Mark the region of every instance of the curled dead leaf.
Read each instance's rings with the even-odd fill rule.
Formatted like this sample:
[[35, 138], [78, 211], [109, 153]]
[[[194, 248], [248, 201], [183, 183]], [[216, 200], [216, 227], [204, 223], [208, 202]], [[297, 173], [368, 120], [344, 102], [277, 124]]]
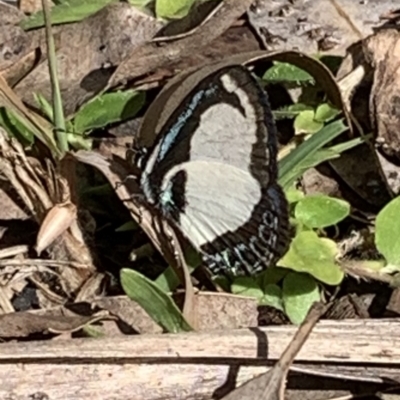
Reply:
[[400, 123], [400, 44], [400, 31], [393, 29], [388, 29], [379, 32], [365, 40], [363, 48], [367, 62], [369, 61], [374, 70], [369, 106], [370, 118], [378, 140], [380, 151], [387, 157], [396, 161], [396, 163], [400, 162], [400, 136], [398, 127]]
[[39, 255], [46, 248], [56, 239], [70, 227], [73, 222], [76, 218], [77, 213], [75, 204], [70, 203], [63, 204], [58, 204], [53, 207], [48, 213], [45, 218], [41, 226], [37, 237], [36, 246], [36, 250]]

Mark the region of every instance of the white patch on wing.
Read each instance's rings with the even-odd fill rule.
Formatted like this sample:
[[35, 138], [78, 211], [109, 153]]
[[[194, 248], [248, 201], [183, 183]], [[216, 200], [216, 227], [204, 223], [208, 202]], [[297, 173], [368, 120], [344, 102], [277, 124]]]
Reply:
[[165, 176], [162, 185], [162, 190], [167, 191], [171, 180], [175, 174], [181, 170], [185, 171], [187, 177], [184, 196], [186, 201], [185, 212], [180, 215], [180, 222], [178, 226], [182, 232], [192, 243], [197, 248], [230, 231], [234, 231], [248, 221], [252, 214], [254, 207], [261, 199], [261, 192], [259, 184], [248, 171], [222, 163], [202, 161], [194, 161], [180, 164], [171, 169]]
[[221, 102], [211, 106], [200, 116], [200, 122], [199, 126], [196, 130], [191, 141], [191, 160], [202, 160], [219, 161], [224, 162], [247, 171], [251, 161], [252, 148], [257, 140], [257, 126], [258, 122], [255, 109], [251, 102], [247, 93], [237, 85], [237, 83], [227, 73], [221, 77], [222, 84], [227, 91], [236, 95], [244, 112], [233, 106], [227, 103]]

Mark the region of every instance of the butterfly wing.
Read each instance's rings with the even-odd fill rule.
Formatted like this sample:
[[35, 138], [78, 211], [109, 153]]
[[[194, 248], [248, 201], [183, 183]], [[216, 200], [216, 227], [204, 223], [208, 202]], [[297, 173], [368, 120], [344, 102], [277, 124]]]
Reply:
[[288, 222], [286, 200], [279, 186], [274, 183], [265, 189], [260, 187], [257, 180], [252, 177], [250, 173], [227, 164], [202, 161], [194, 161], [177, 165], [166, 174], [161, 186], [162, 193], [160, 207], [165, 215], [189, 240], [198, 251], [203, 254], [203, 259], [213, 273], [229, 273], [233, 275], [246, 274], [253, 274], [276, 262], [287, 248]]
[[[233, 272], [250, 272], [259, 269], [273, 259], [272, 254], [282, 254], [282, 247], [279, 243], [284, 241], [288, 221], [285, 198], [276, 182], [277, 173], [276, 160], [276, 130], [266, 95], [249, 71], [240, 65], [222, 68], [201, 81], [182, 102], [163, 127], [154, 147], [148, 154], [141, 177], [141, 186], [147, 201], [152, 204], [174, 223], [203, 255], [206, 263], [213, 271], [229, 269]], [[283, 234], [275, 235], [280, 228]], [[262, 235], [259, 241], [255, 238]]]

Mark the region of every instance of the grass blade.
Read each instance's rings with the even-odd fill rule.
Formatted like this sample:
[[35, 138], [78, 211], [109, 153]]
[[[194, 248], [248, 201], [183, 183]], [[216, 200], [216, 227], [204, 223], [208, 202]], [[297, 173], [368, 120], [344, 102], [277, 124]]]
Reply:
[[301, 166], [307, 158], [313, 155], [326, 144], [330, 142], [335, 138], [347, 130], [348, 128], [343, 122], [343, 120], [338, 120], [323, 127], [320, 131], [313, 135], [281, 160], [279, 163], [279, 182], [284, 188], [292, 179], [293, 171], [301, 169]]
[[42, 0], [42, 6], [44, 14], [46, 38], [48, 55], [48, 61], [52, 93], [54, 122], [57, 142], [62, 153], [68, 152], [68, 144], [62, 102], [60, 88], [58, 79], [56, 54], [54, 40], [52, 33], [50, 10], [48, 4], [48, 0]]

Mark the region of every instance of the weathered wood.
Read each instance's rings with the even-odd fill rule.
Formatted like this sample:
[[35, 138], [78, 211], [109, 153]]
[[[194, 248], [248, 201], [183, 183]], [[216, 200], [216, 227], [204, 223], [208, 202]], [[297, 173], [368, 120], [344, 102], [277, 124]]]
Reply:
[[[236, 383], [240, 384], [266, 370], [264, 363], [278, 359], [296, 331], [294, 326], [277, 326], [273, 327], [172, 335], [146, 335], [115, 338], [62, 340], [0, 344], [0, 399], [26, 399], [46, 394], [50, 400], [111, 399], [210, 399], [213, 393], [227, 382], [228, 376], [237, 373]], [[345, 321], [320, 321], [295, 361], [302, 362], [341, 365], [356, 367], [359, 363], [372, 365], [376, 368], [380, 366], [393, 371], [391, 378], [400, 380], [400, 320], [349, 320]]]

